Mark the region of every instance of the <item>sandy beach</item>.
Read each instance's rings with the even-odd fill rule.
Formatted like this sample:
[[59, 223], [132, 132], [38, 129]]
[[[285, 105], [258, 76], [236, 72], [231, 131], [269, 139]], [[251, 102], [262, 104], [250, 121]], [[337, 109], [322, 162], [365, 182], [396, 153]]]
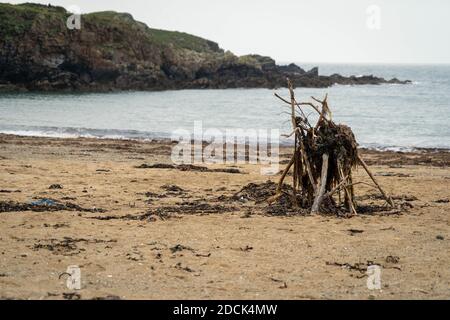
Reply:
[[[166, 143], [117, 140], [37, 138], [0, 135], [0, 298], [7, 299], [404, 299], [450, 299], [450, 169], [450, 153], [441, 151], [408, 153], [360, 151], [380, 183], [402, 209], [394, 214], [368, 211], [350, 219], [331, 216], [283, 215], [280, 210], [267, 210], [267, 204], [240, 197], [239, 192], [251, 183], [260, 184], [278, 180], [279, 176], [269, 177], [260, 175], [260, 165], [207, 166], [209, 170], [183, 170], [163, 166], [170, 163], [171, 144]], [[364, 184], [357, 189], [357, 199], [360, 206], [383, 206], [377, 191]], [[63, 274], [69, 265], [79, 265], [82, 276], [82, 289], [77, 291], [67, 289]], [[366, 268], [374, 263], [382, 267], [382, 290], [368, 290]], [[31, 211], [29, 204], [43, 199], [60, 204], [54, 211], [37, 206]], [[370, 182], [362, 169], [357, 169], [354, 180]], [[286, 161], [289, 150], [283, 152]], [[148, 168], [157, 163], [160, 168]]]

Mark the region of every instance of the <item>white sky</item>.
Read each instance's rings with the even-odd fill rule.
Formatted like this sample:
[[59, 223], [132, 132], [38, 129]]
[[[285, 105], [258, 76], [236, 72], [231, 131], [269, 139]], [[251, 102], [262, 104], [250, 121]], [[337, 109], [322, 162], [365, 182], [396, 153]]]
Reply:
[[[110, 10], [131, 13], [135, 18], [155, 28], [188, 32], [217, 42], [223, 48], [239, 55], [253, 53], [271, 56], [279, 62], [329, 62], [372, 63], [450, 63], [450, 1], [445, 0], [274, 0], [96, 0], [52, 0], [47, 1], [2, 1], [11, 3], [32, 2], [49, 3], [66, 7], [77, 4], [83, 12]], [[367, 27], [368, 15], [366, 11], [370, 5], [377, 5], [380, 9], [380, 30], [374, 30]]]

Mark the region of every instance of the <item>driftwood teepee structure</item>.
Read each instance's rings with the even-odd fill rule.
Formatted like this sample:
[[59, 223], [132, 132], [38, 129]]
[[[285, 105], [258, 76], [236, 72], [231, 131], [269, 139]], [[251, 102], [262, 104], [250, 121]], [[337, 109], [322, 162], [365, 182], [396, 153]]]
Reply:
[[[312, 97], [315, 103], [309, 102], [297, 103], [291, 81], [287, 79], [290, 96], [290, 101], [283, 98], [277, 94], [275, 96], [290, 106], [293, 131], [288, 137], [295, 136], [294, 155], [283, 172], [278, 185], [276, 194], [268, 200], [272, 203], [278, 201], [285, 191], [283, 187], [284, 181], [289, 173], [293, 168], [293, 180], [291, 197], [294, 207], [310, 209], [311, 213], [330, 212], [338, 213], [342, 211], [342, 207], [351, 215], [357, 215], [357, 209], [355, 198], [354, 186], [363, 182], [353, 183], [352, 170], [358, 165], [362, 166], [389, 205], [395, 207], [392, 198], [387, 195], [376, 180], [366, 164], [358, 153], [357, 144], [354, 134], [348, 126], [334, 123], [332, 119], [332, 114], [328, 104], [327, 96], [322, 100]], [[305, 113], [304, 108], [311, 108], [318, 113], [318, 119], [314, 126], [310, 123]], [[333, 196], [337, 194], [337, 203]]]

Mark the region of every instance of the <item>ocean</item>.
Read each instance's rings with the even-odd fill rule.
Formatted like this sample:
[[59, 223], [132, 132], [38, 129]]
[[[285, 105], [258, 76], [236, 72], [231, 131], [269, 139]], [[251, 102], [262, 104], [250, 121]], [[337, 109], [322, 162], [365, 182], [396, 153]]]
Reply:
[[[262, 89], [228, 89], [224, 90], [190, 90], [151, 92], [131, 92], [64, 94], [50, 93], [0, 93], [0, 133], [31, 136], [115, 138], [120, 139], [148, 139], [169, 138], [177, 128], [193, 131], [194, 121], [202, 121], [203, 129], [215, 128], [221, 130], [233, 128], [252, 129], [280, 129], [282, 133], [290, 133], [289, 109], [273, 95], [274, 90]], [[413, 83], [408, 85], [378, 85], [348, 86], [336, 85], [330, 88], [313, 89], [309, 88], [296, 88], [297, 101], [311, 101], [311, 95], [320, 98], [327, 94], [334, 121], [349, 125], [355, 133], [360, 146], [369, 148], [407, 151], [416, 148], [433, 148], [450, 149], [450, 65], [398, 65], [318, 64], [320, 74], [327, 75], [338, 73], [345, 75], [373, 75], [388, 78], [408, 79]], [[286, 89], [278, 89], [277, 93], [287, 98], [288, 94]], [[306, 70], [316, 65], [297, 63]]]

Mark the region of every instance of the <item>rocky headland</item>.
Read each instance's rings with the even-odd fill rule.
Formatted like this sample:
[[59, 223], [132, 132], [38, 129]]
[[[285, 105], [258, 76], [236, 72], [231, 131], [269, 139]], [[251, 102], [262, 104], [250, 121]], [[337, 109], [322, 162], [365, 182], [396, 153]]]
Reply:
[[328, 87], [334, 84], [359, 85], [388, 83], [405, 84], [410, 82], [394, 79], [388, 80], [371, 75], [346, 77], [341, 75], [321, 76], [317, 67], [307, 71], [294, 64], [278, 65], [269, 57], [254, 55], [237, 56], [231, 52], [222, 50], [217, 43], [185, 33], [153, 29], [142, 23], [134, 20], [130, 14], [107, 11], [81, 15], [81, 29], [69, 29], [65, 23], [71, 14], [61, 7], [32, 4], [22, 4], [18, 5], [0, 4], [0, 90], [7, 91], [98, 91], [121, 90], [156, 90], [202, 88], [277, 88], [286, 86], [286, 77], [290, 78], [296, 87]]

